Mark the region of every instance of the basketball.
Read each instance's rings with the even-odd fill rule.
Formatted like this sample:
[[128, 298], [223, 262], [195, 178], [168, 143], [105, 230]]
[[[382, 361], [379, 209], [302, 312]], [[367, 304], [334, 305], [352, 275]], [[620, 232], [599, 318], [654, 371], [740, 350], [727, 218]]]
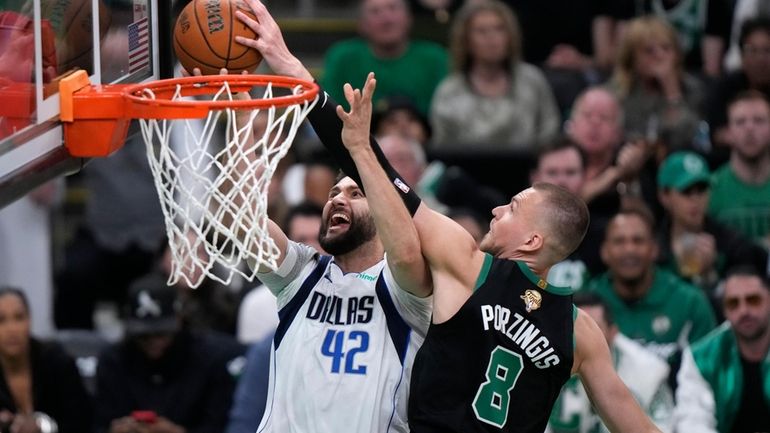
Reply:
[[235, 16], [235, 10], [238, 9], [256, 19], [247, 4], [241, 0], [192, 0], [181, 12], [175, 25], [173, 38], [174, 48], [180, 63], [189, 73], [197, 66], [204, 75], [219, 74], [220, 68], [225, 68], [231, 73], [239, 73], [245, 70], [251, 72], [258, 66], [262, 58], [258, 51], [238, 43], [234, 39], [238, 35], [252, 39], [256, 37], [255, 33]]

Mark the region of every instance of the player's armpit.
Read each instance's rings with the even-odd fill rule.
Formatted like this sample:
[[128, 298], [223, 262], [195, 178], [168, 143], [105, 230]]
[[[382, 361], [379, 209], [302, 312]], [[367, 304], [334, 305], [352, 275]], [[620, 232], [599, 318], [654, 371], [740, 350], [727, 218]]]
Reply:
[[607, 343], [603, 334], [596, 323], [584, 311], [578, 310], [578, 316], [575, 322], [574, 329], [576, 343], [573, 372], [578, 374], [593, 405], [610, 431], [626, 433], [648, 433], [660, 431], [645, 414], [628, 389], [615, 372]]

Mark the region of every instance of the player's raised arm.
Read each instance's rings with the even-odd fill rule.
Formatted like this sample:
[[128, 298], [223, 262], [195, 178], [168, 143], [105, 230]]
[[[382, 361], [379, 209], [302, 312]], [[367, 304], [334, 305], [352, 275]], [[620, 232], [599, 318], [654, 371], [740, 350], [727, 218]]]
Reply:
[[610, 431], [626, 433], [643, 433], [660, 432], [642, 410], [628, 389], [618, 376], [613, 366], [610, 353], [604, 336], [596, 323], [584, 311], [578, 310], [578, 316], [575, 322], [574, 329], [576, 344], [573, 371], [579, 374], [587, 393], [593, 404]]
[[362, 186], [366, 192], [370, 209], [380, 238], [387, 254], [387, 263], [399, 284], [408, 291], [419, 296], [428, 296], [433, 292], [427, 265], [420, 250], [419, 237], [409, 214], [377, 159], [369, 143], [372, 106], [372, 98], [376, 85], [374, 74], [370, 73], [362, 90], [354, 89], [347, 83], [344, 88], [345, 96], [350, 105], [350, 111], [346, 112], [341, 106], [337, 106], [337, 114], [343, 123], [341, 138], [351, 155], [361, 176]]

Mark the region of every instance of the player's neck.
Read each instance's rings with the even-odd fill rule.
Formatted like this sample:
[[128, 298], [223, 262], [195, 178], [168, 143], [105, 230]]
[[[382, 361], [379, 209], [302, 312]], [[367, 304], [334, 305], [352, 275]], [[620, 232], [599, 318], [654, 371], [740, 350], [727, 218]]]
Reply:
[[739, 156], [735, 152], [731, 155], [730, 162], [730, 166], [737, 177], [743, 182], [750, 185], [760, 185], [770, 180], [770, 150], [762, 156], [754, 160], [748, 160]]
[[345, 254], [338, 255], [334, 256], [334, 261], [344, 273], [355, 272], [361, 272], [373, 266], [384, 258], [384, 249], [378, 239], [376, 238], [363, 244], [357, 248]]

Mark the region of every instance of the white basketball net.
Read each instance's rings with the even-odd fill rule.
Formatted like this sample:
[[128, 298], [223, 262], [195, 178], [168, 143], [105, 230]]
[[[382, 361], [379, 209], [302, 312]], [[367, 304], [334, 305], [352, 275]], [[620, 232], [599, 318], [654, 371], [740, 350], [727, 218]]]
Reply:
[[[268, 233], [268, 187], [279, 162], [286, 154], [301, 123], [314, 105], [313, 101], [282, 108], [271, 108], [249, 111], [229, 109], [211, 111], [205, 119], [166, 120], [162, 119], [140, 119], [142, 134], [146, 144], [147, 155], [164, 215], [173, 268], [167, 284], [175, 284], [182, 279], [191, 287], [197, 287], [207, 277], [228, 285], [236, 274], [251, 282], [262, 264], [275, 271], [279, 254], [278, 248]], [[214, 100], [238, 100], [226, 81], [220, 90], [212, 96]], [[256, 116], [266, 116], [266, 132], [254, 131]], [[264, 87], [263, 99], [273, 98], [273, 87], [269, 84]], [[183, 99], [179, 85], [173, 100]], [[152, 92], [148, 90], [145, 97], [154, 98]], [[301, 90], [298, 86], [292, 91], [296, 94]], [[224, 124], [224, 137], [220, 130]]]

